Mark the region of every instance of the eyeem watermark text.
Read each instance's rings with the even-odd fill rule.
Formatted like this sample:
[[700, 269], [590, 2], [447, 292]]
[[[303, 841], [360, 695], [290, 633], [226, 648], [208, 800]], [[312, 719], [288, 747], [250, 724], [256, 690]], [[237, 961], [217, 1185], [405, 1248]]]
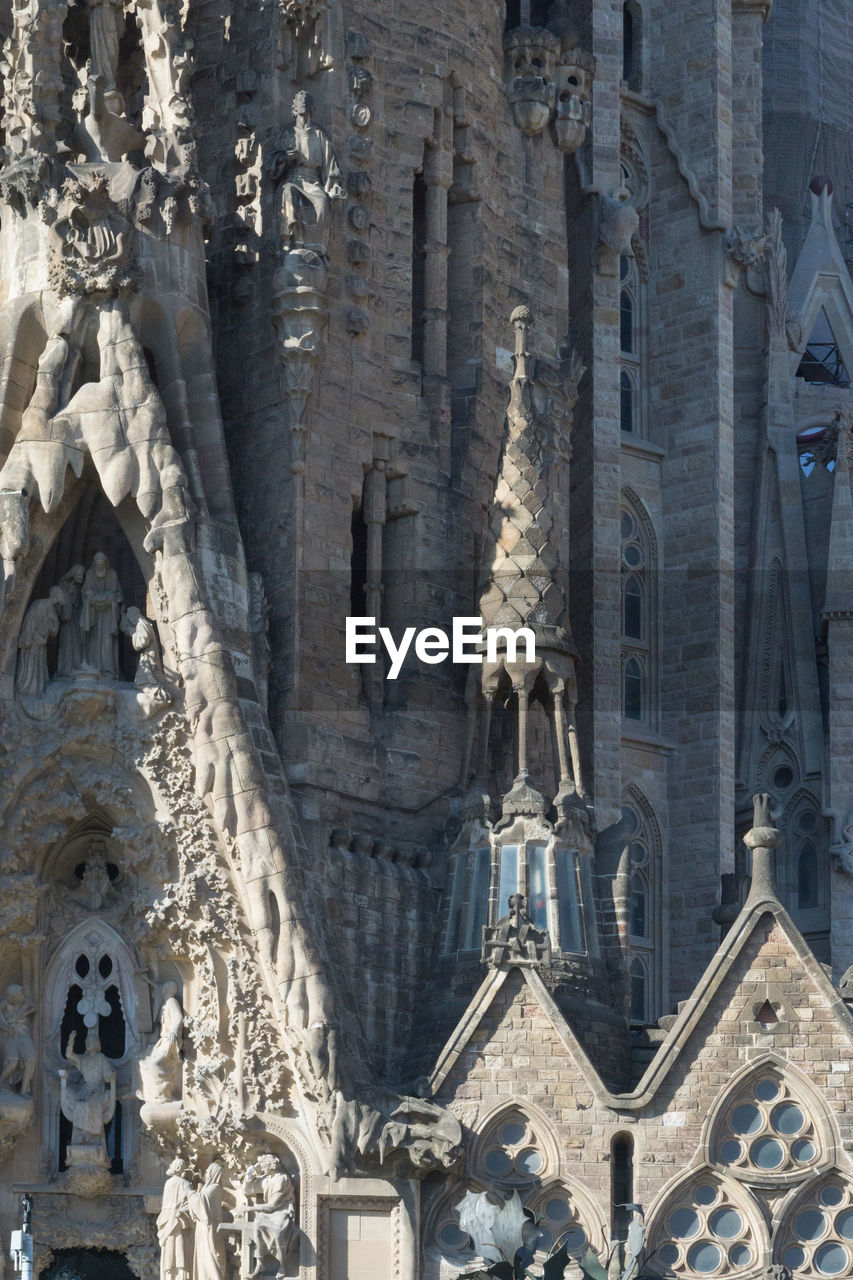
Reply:
[[[377, 661], [376, 649], [381, 641], [391, 662], [385, 678], [393, 681], [397, 678], [413, 641], [415, 656], [425, 664], [438, 664], [450, 657], [454, 664], [482, 664], [484, 660], [491, 663], [498, 660], [499, 644], [508, 661], [535, 662], [535, 636], [531, 629], [523, 627], [517, 629], [501, 626], [484, 628], [480, 616], [453, 617], [451, 636], [442, 628], [430, 627], [419, 630], [413, 626], [406, 628], [398, 645], [388, 628], [377, 625], [374, 617], [347, 617], [345, 662], [373, 664]], [[519, 656], [520, 646], [524, 653]]]

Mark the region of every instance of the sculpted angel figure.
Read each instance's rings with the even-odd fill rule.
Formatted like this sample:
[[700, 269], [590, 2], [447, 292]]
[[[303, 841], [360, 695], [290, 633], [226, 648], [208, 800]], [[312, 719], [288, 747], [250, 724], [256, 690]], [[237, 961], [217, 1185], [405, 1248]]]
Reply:
[[274, 159], [273, 178], [277, 181], [283, 178], [280, 197], [282, 239], [285, 247], [311, 249], [325, 255], [328, 236], [327, 224], [330, 200], [346, 198], [342, 177], [327, 134], [312, 123], [314, 104], [310, 95], [301, 90], [294, 97], [292, 105], [294, 125], [284, 133], [282, 149]]
[[85, 577], [82, 590], [82, 607], [80, 617], [80, 627], [85, 639], [85, 659], [92, 669], [115, 679], [120, 679], [119, 666], [118, 635], [123, 598], [117, 575], [110, 565], [107, 556], [102, 552], [97, 552]]

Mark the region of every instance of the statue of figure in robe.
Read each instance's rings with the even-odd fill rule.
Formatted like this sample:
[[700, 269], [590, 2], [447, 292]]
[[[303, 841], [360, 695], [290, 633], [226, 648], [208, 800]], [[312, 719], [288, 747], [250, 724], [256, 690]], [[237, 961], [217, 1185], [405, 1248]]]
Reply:
[[59, 637], [56, 675], [61, 678], [70, 676], [81, 667], [83, 660], [83, 643], [79, 621], [81, 602], [81, 589], [85, 576], [84, 565], [76, 564], [64, 574], [58, 585], [62, 593], [62, 600], [59, 610]]
[[88, 1148], [87, 1159], [94, 1164], [107, 1165], [107, 1156], [104, 1127], [114, 1116], [116, 1104], [116, 1073], [114, 1067], [101, 1051], [100, 1040], [96, 1032], [90, 1031], [86, 1037], [86, 1046], [83, 1054], [78, 1054], [72, 1048], [66, 1049], [65, 1058], [76, 1070], [77, 1080], [70, 1080], [70, 1072], [64, 1069], [59, 1072], [61, 1085], [60, 1106], [62, 1113], [72, 1124], [72, 1144], [69, 1148], [69, 1164], [80, 1158], [73, 1149]]
[[277, 181], [283, 178], [280, 195], [282, 241], [286, 248], [304, 248], [313, 250], [325, 256], [328, 237], [327, 223], [330, 199], [344, 199], [346, 195], [340, 170], [327, 135], [312, 122], [314, 104], [310, 95], [301, 90], [295, 94], [292, 105], [294, 123], [284, 134], [281, 151], [274, 157], [273, 178]]
[[193, 1255], [192, 1218], [189, 1206], [189, 1199], [194, 1190], [187, 1176], [188, 1171], [184, 1161], [178, 1158], [169, 1164], [163, 1190], [162, 1207], [157, 1219], [157, 1232], [160, 1249], [160, 1280], [191, 1280]]
[[63, 598], [62, 590], [59, 586], [51, 588], [48, 599], [35, 600], [28, 608], [23, 618], [18, 640], [18, 658], [16, 674], [16, 689], [19, 694], [35, 697], [42, 697], [50, 680], [47, 659], [47, 644], [49, 639], [57, 635], [60, 624], [59, 613]]
[[107, 108], [113, 115], [121, 115], [124, 109], [124, 100], [116, 85], [116, 76], [118, 71], [120, 42], [125, 26], [123, 0], [86, 0], [89, 16], [89, 27], [91, 58], [91, 78], [103, 78], [103, 96]]
[[192, 1272], [192, 1280], [225, 1280], [227, 1268], [225, 1242], [219, 1227], [223, 1219], [223, 1193], [221, 1183], [224, 1171], [222, 1165], [214, 1161], [206, 1171], [202, 1186], [189, 1195], [189, 1207], [195, 1226]]
[[171, 701], [171, 696], [163, 683], [163, 672], [155, 628], [152, 622], [135, 607], [130, 607], [123, 614], [120, 625], [120, 630], [130, 638], [134, 651], [139, 655], [137, 668], [134, 681], [138, 689], [150, 693], [155, 701], [166, 704]]
[[277, 1263], [277, 1276], [285, 1275], [288, 1254], [297, 1235], [293, 1185], [290, 1177], [282, 1167], [279, 1158], [272, 1154], [263, 1154], [247, 1171], [243, 1185], [243, 1192], [248, 1205], [242, 1211], [246, 1219], [234, 1219], [243, 1227], [244, 1239], [250, 1243], [253, 1261], [247, 1280], [253, 1280], [262, 1273], [267, 1258]]
[[82, 590], [82, 606], [80, 616], [80, 629], [84, 636], [85, 650], [85, 661], [92, 670], [120, 680], [118, 634], [123, 602], [123, 597], [116, 573], [111, 567], [107, 556], [102, 552], [97, 552], [85, 577]]
[[160, 1031], [158, 1039], [147, 1054], [139, 1059], [141, 1089], [140, 1096], [148, 1103], [179, 1100], [181, 1091], [181, 1046], [184, 1017], [178, 994], [177, 982], [169, 980], [164, 983], [162, 989], [162, 1003], [159, 1015]]

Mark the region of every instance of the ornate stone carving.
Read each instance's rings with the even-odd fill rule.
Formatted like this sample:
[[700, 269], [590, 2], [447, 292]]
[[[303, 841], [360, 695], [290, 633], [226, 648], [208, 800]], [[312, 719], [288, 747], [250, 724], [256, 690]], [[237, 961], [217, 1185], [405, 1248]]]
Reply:
[[615, 195], [602, 194], [599, 198], [599, 233], [600, 269], [609, 275], [616, 272], [619, 256], [632, 254], [632, 240], [639, 227], [639, 216], [630, 198], [630, 192], [623, 186]]
[[394, 1170], [411, 1172], [411, 1165], [421, 1177], [432, 1171], [451, 1169], [462, 1156], [462, 1129], [455, 1115], [428, 1099], [403, 1097], [388, 1090], [376, 1088], [364, 1090], [358, 1099], [345, 1099], [341, 1092], [335, 1096], [332, 1129], [332, 1173], [335, 1178], [355, 1171], [357, 1155], [377, 1158], [388, 1173]]
[[575, 666], [576, 651], [569, 627], [568, 610], [559, 570], [563, 521], [555, 518], [555, 503], [567, 495], [572, 413], [583, 368], [576, 359], [556, 368], [530, 351], [528, 338], [533, 318], [528, 307], [517, 307], [510, 318], [515, 332], [515, 353], [499, 475], [491, 511], [486, 580], [480, 598], [480, 612], [486, 627], [530, 628], [536, 640], [536, 661], [526, 662], [523, 650], [516, 655], [499, 649], [496, 661], [485, 661], [473, 679], [480, 686], [469, 694], [469, 736], [463, 767], [463, 784], [469, 780], [478, 704], [480, 709], [479, 752], [472, 791], [474, 802], [482, 811], [483, 781], [487, 777], [489, 736], [492, 710], [500, 691], [513, 693], [518, 717], [518, 764], [512, 789], [504, 796], [504, 816], [545, 813], [545, 800], [528, 784], [527, 727], [530, 697], [536, 689], [549, 701], [560, 771], [557, 808], [577, 807], [584, 794], [574, 713], [577, 697]]
[[543, 28], [518, 27], [504, 35], [504, 77], [506, 97], [512, 108], [515, 124], [525, 133], [533, 135], [543, 132], [551, 117], [556, 99], [555, 67], [560, 45], [559, 38]]
[[293, 98], [294, 124], [285, 132], [273, 157], [273, 180], [281, 182], [279, 198], [283, 261], [274, 278], [273, 320], [278, 334], [278, 353], [282, 368], [291, 437], [293, 473], [300, 477], [304, 471], [304, 438], [307, 427], [307, 407], [312, 391], [322, 334], [327, 318], [326, 288], [327, 256], [331, 202], [346, 198], [338, 164], [327, 135], [313, 123], [313, 100], [301, 89]]
[[508, 900], [509, 911], [492, 926], [484, 926], [481, 959], [494, 969], [505, 965], [536, 966], [549, 964], [551, 956], [551, 943], [548, 931], [537, 927], [530, 918], [527, 899], [522, 893], [511, 894]]
[[77, 564], [67, 571], [58, 584], [63, 593], [62, 602], [59, 609], [59, 638], [56, 674], [58, 678], [68, 677], [81, 668], [84, 654], [82, 634], [80, 628], [81, 590], [85, 577], [84, 565]]
[[273, 175], [275, 180], [281, 182], [279, 197], [282, 241], [286, 249], [308, 249], [325, 256], [327, 248], [330, 201], [346, 199], [341, 173], [326, 133], [313, 123], [313, 98], [301, 89], [294, 97], [292, 105], [294, 123], [284, 134], [274, 160]]
[[556, 70], [556, 113], [554, 126], [557, 144], [560, 150], [568, 154], [574, 153], [584, 143], [592, 116], [592, 84], [595, 67], [595, 58], [578, 49], [563, 52]]
[[96, 172], [68, 178], [62, 184], [50, 234], [50, 282], [58, 296], [99, 295], [130, 288], [135, 282], [133, 227], [110, 194], [110, 183], [106, 173]]
[[848, 811], [845, 815], [843, 821], [835, 820], [837, 836], [831, 845], [829, 850], [835, 868], [849, 875], [853, 875], [853, 811]]

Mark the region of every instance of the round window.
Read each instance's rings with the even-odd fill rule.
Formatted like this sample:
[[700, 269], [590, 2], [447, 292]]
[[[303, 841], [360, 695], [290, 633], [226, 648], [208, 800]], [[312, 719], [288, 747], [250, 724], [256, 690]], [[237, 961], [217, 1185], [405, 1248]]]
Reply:
[[784, 1147], [775, 1139], [763, 1138], [752, 1144], [750, 1155], [760, 1170], [769, 1171], [778, 1168], [783, 1162], [785, 1155]]
[[709, 1225], [713, 1234], [725, 1240], [733, 1239], [741, 1233], [743, 1225], [740, 1215], [735, 1209], [728, 1207], [723, 1207], [712, 1214], [709, 1221]]
[[803, 1211], [797, 1215], [795, 1222], [795, 1232], [803, 1241], [813, 1241], [819, 1239], [826, 1229], [826, 1215], [819, 1210], [810, 1208]]
[[735, 1133], [747, 1135], [758, 1132], [762, 1126], [762, 1118], [759, 1109], [751, 1104], [743, 1104], [736, 1107], [732, 1115], [731, 1127]]
[[694, 1236], [700, 1231], [701, 1221], [698, 1214], [694, 1210], [686, 1208], [679, 1208], [671, 1216], [669, 1220], [669, 1229], [672, 1235], [677, 1238], [688, 1239]]
[[824, 1275], [837, 1276], [848, 1273], [849, 1259], [848, 1251], [841, 1244], [834, 1242], [828, 1242], [817, 1249], [814, 1256], [814, 1260], [818, 1268]]
[[714, 1271], [720, 1266], [723, 1256], [719, 1246], [709, 1241], [703, 1241], [690, 1248], [687, 1258], [688, 1265], [696, 1271], [702, 1274], [708, 1274]]

